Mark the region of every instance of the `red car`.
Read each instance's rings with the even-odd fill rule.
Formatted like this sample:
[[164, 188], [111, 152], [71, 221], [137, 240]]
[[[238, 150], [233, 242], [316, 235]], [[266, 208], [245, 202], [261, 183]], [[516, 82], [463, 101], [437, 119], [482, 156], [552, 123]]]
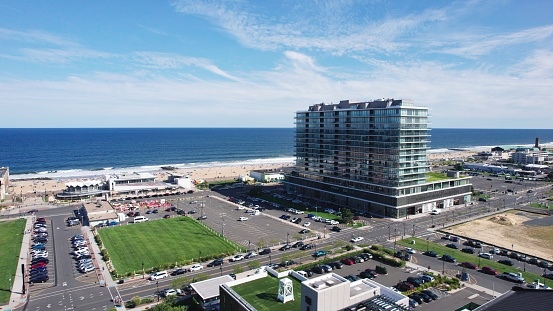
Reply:
[[37, 218], [36, 221], [39, 222], [45, 222], [45, 218], [41, 217], [39, 218]]
[[47, 266], [47, 264], [43, 262], [38, 262], [40, 263], [37, 263], [31, 266], [31, 269], [33, 269]]
[[478, 266], [470, 262], [464, 262], [460, 264], [461, 266], [466, 268], [473, 269], [477, 270], [478, 268]]
[[481, 271], [484, 273], [492, 275], [498, 275], [498, 271], [490, 267], [486, 266], [485, 266], [483, 267], [482, 267]]
[[407, 282], [401, 282], [396, 285], [396, 288], [401, 291], [405, 291], [414, 290], [414, 286], [411, 284]]
[[162, 217], [166, 219], [171, 218], [171, 215], [167, 214]]
[[341, 260], [342, 263], [348, 265], [353, 265], [355, 262], [349, 258], [345, 258]]

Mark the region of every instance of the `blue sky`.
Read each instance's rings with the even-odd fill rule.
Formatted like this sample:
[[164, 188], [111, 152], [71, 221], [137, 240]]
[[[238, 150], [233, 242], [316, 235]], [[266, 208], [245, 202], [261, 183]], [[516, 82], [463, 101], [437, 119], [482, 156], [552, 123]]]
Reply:
[[294, 113], [316, 103], [385, 98], [413, 99], [416, 104], [430, 108], [432, 127], [473, 128], [551, 128], [553, 85], [553, 1], [352, 1], [88, 1], [8, 1], [0, 3], [0, 127], [294, 127]]

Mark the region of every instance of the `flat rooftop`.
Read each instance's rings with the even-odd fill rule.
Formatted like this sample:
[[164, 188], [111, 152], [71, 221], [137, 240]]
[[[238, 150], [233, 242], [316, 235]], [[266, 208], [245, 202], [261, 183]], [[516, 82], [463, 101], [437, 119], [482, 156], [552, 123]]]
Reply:
[[241, 284], [232, 286], [231, 288], [254, 308], [259, 311], [267, 310], [268, 311], [276, 310], [281, 311], [297, 311], [301, 309], [301, 283], [293, 277], [287, 277], [292, 280], [294, 295], [294, 300], [283, 304], [281, 301], [277, 300], [278, 294], [279, 279], [270, 275], [266, 277]]
[[345, 282], [349, 282], [348, 280], [336, 274], [332, 273], [328, 273], [323, 275], [316, 278], [310, 279], [304, 282], [305, 285], [309, 286], [317, 291], [321, 291], [331, 287]]
[[218, 277], [190, 284], [194, 290], [204, 301], [209, 299], [214, 298], [219, 296], [219, 286], [234, 280], [233, 278], [228, 275]]
[[366, 292], [369, 291], [373, 291], [380, 288], [380, 286], [377, 286], [373, 284], [369, 283], [364, 280], [359, 280], [350, 284], [350, 297], [353, 297]]

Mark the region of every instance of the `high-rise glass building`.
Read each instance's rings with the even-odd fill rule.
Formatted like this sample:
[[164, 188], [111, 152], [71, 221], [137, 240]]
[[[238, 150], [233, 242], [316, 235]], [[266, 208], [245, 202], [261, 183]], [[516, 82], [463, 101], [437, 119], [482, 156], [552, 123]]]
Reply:
[[426, 159], [426, 153], [430, 140], [428, 114], [428, 108], [415, 106], [412, 101], [405, 100], [384, 99], [364, 102], [341, 101], [337, 104], [318, 104], [310, 106], [307, 111], [296, 112], [296, 167], [286, 178], [285, 184], [288, 190], [303, 195], [322, 207], [331, 207], [336, 208], [347, 207], [357, 211], [397, 218], [438, 208], [467, 203], [470, 199], [471, 187], [469, 178], [452, 174], [447, 178], [429, 182], [429, 169]]

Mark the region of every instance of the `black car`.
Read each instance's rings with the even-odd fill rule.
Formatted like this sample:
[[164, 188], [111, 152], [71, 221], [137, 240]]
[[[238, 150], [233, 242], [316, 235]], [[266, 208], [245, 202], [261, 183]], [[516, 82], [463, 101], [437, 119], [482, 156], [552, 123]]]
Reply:
[[333, 226], [331, 229], [331, 231], [338, 232], [342, 231], [341, 230], [341, 228], [337, 226]]
[[441, 259], [444, 261], [453, 263], [457, 261], [456, 260], [453, 256], [445, 254], [444, 254]]
[[473, 248], [467, 247], [469, 248], [464, 248], [460, 251], [467, 253], [472, 254], [474, 254], [474, 252], [475, 252]]
[[170, 274], [173, 276], [174, 276], [186, 273], [187, 271], [187, 269], [181, 268], [175, 270]]
[[44, 243], [48, 242], [48, 238], [44, 237], [35, 237], [34, 239], [33, 237], [33, 242], [38, 243], [36, 242]]
[[194, 210], [191, 210], [187, 213], [192, 214], [194, 214], [198, 211]]
[[309, 243], [308, 244], [304, 244], [304, 245], [300, 247], [300, 250], [308, 250], [313, 248], [314, 246], [313, 244]]
[[271, 253], [271, 249], [270, 248], [266, 248], [264, 249], [258, 254], [263, 255], [269, 254]]
[[312, 270], [312, 271], [316, 273], [321, 274], [325, 273], [325, 270], [320, 266], [315, 266], [317, 267], [313, 267]]
[[49, 280], [49, 277], [46, 275], [40, 275], [42, 276], [33, 277], [35, 278], [30, 278], [30, 282], [33, 283], [43, 283]]
[[38, 257], [33, 259], [32, 258], [31, 265], [33, 265], [37, 263], [43, 262], [47, 264], [49, 263], [49, 259], [44, 257]]
[[519, 257], [519, 254], [515, 252], [511, 252], [509, 255], [509, 258], [516, 259], [520, 258]]
[[429, 290], [422, 290], [421, 293], [423, 293], [429, 296], [434, 300], [435, 300], [439, 298], [436, 294]]
[[498, 263], [510, 266], [512, 266], [515, 264], [510, 260], [502, 259], [504, 260], [498, 260]]
[[282, 261], [280, 264], [280, 267], [285, 267], [296, 264], [296, 262], [292, 260], [284, 260], [286, 261]]
[[408, 296], [408, 297], [414, 300], [419, 304], [422, 304], [423, 302], [423, 301], [422, 297], [417, 294], [414, 293]]
[[428, 295], [422, 292], [418, 292], [420, 293], [416, 293], [423, 299], [424, 302], [428, 303], [434, 300]]
[[310, 232], [311, 231], [307, 229], [303, 229], [298, 233], [303, 234], [305, 234]]
[[444, 245], [449, 248], [455, 249], [459, 249], [458, 248], [457, 244], [453, 243], [449, 243], [449, 244]]
[[296, 248], [304, 246], [304, 243], [300, 241], [297, 242], [291, 246], [294, 248]]
[[344, 265], [344, 264], [338, 261], [337, 262], [333, 262], [328, 264], [329, 265], [334, 269], [342, 269]]
[[218, 258], [208, 264], [206, 265], [209, 267], [218, 266], [223, 264], [224, 260], [222, 258]]
[[358, 275], [362, 278], [374, 279], [374, 275], [369, 272], [365, 271], [363, 271]]
[[420, 278], [416, 277], [408, 277], [406, 281], [416, 287], [418, 287], [422, 285], [424, 283]]
[[205, 215], [203, 215], [197, 218], [199, 220], [203, 220], [207, 219], [207, 216]]
[[365, 261], [369, 261], [367, 260], [372, 259], [372, 255], [368, 253], [362, 253], [358, 256], [364, 259]]
[[424, 255], [437, 258], [439, 256], [436, 252], [432, 251], [427, 251], [423, 253]]
[[159, 213], [159, 210], [157, 209], [153, 209], [152, 213]]
[[284, 245], [278, 250], [283, 251], [291, 249], [291, 245], [290, 244], [286, 244]]

